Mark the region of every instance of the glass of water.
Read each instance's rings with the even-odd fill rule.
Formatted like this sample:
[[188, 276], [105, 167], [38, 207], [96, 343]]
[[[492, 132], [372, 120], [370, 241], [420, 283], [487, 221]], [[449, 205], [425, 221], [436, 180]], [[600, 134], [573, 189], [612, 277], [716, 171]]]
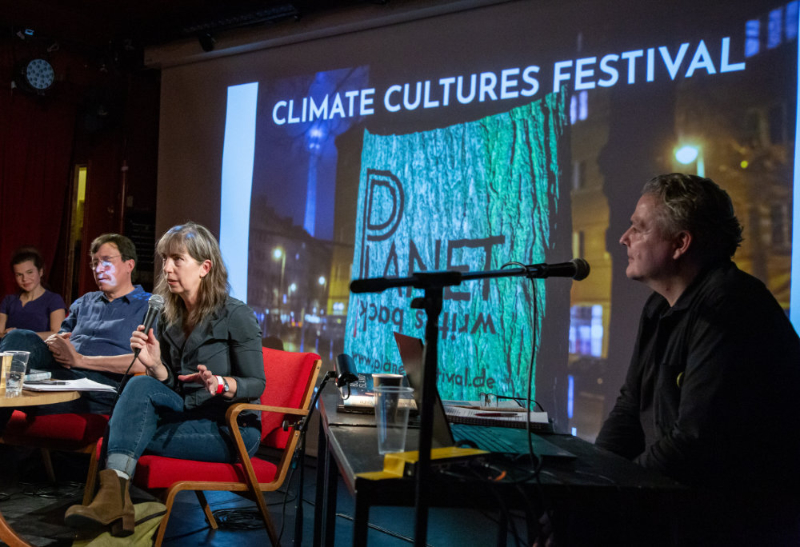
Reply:
[[6, 384], [5, 397], [17, 397], [21, 395], [25, 375], [30, 352], [26, 351], [6, 351], [13, 356], [11, 362], [6, 379]]

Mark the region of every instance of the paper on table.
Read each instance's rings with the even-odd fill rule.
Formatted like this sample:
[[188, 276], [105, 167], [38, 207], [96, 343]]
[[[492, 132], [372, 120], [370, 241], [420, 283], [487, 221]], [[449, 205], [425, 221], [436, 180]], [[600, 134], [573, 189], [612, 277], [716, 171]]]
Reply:
[[25, 382], [22, 388], [33, 391], [100, 391], [113, 392], [117, 391], [114, 387], [91, 380], [87, 378], [72, 380], [53, 380], [42, 382]]

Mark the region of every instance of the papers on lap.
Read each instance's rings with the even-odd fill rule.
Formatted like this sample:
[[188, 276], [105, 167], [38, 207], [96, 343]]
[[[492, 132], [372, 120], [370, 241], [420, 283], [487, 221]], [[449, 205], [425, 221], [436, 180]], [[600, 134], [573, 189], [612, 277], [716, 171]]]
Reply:
[[100, 391], [113, 392], [117, 391], [114, 387], [85, 378], [74, 380], [49, 380], [37, 382], [26, 382], [22, 385], [24, 389], [34, 391]]

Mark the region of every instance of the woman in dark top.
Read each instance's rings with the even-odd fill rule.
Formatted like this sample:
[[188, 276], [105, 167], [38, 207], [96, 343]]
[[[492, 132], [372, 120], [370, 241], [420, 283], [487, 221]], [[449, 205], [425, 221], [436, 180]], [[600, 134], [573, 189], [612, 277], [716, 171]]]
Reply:
[[[123, 391], [110, 419], [106, 469], [100, 473], [101, 486], [91, 505], [73, 505], [66, 513], [66, 523], [73, 528], [92, 528], [110, 525], [112, 535], [129, 535], [134, 529], [134, 510], [128, 492], [129, 480], [135, 470], [138, 458], [145, 452], [168, 457], [216, 462], [233, 462], [236, 458], [234, 442], [223, 418], [231, 402], [257, 401], [265, 387], [260, 330], [251, 309], [228, 294], [227, 272], [216, 240], [205, 227], [192, 223], [172, 227], [158, 242], [157, 253], [162, 257], [162, 271], [155, 292], [165, 298], [166, 303], [155, 330], [145, 333], [142, 326], [132, 334], [131, 348], [141, 351], [138, 358], [146, 369], [146, 375], [133, 377]], [[245, 411], [240, 415], [239, 428], [250, 455], [254, 454], [260, 443], [259, 413]]]
[[61, 324], [65, 317], [65, 304], [61, 296], [42, 287], [42, 279], [44, 272], [44, 263], [40, 254], [34, 247], [23, 247], [15, 252], [10, 263], [17, 283], [21, 290], [18, 294], [7, 295], [0, 304], [0, 337], [4, 336], [8, 331], [19, 328], [36, 332], [43, 340], [58, 331]]

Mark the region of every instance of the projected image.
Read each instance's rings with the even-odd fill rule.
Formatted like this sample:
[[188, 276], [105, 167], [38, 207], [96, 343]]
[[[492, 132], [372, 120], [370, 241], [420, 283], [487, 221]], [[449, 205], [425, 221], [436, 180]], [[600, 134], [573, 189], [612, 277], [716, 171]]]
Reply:
[[439, 327], [439, 388], [445, 398], [476, 398], [480, 391], [516, 397], [525, 393], [528, 363], [536, 348], [534, 393], [562, 429], [592, 440], [622, 386], [647, 289], [624, 276], [628, 256], [619, 242], [645, 182], [657, 174], [679, 171], [711, 177], [729, 192], [746, 233], [734, 261], [766, 283], [788, 314], [791, 295], [793, 200], [797, 83], [798, 2], [756, 1], [697, 5], [688, 1], [672, 7], [634, 3], [570, 4], [513, 2], [460, 12], [252, 54], [251, 65], [264, 66], [258, 85], [249, 220], [246, 300], [259, 318], [265, 337], [281, 341], [287, 349], [319, 352], [329, 365], [339, 352], [350, 352], [361, 372], [399, 372], [401, 364], [391, 332], [423, 337], [425, 313], [410, 305], [423, 292], [397, 288], [377, 295], [350, 295], [350, 280], [436, 270], [491, 271], [513, 261], [525, 264], [586, 259], [593, 270], [587, 280], [551, 279], [533, 285], [523, 278], [468, 282], [446, 291]]
[[[265, 338], [280, 340], [287, 349], [319, 351], [330, 354], [343, 348], [343, 328], [328, 324], [328, 317], [340, 310], [328, 309], [335, 223], [336, 176], [338, 157], [336, 137], [351, 128], [358, 118], [344, 116], [348, 100], [342, 91], [363, 86], [369, 73], [363, 68], [328, 71], [311, 76], [261, 85], [260, 105], [267, 110], [260, 111], [256, 132], [256, 149], [270, 151], [255, 156], [251, 212], [247, 302], [255, 309]], [[304, 101], [290, 102], [280, 97], [307, 97]]]
[[[482, 271], [499, 269], [505, 263], [531, 264], [545, 262], [555, 249], [569, 246], [569, 232], [559, 229], [556, 212], [568, 208], [563, 175], [558, 168], [558, 145], [565, 142], [566, 112], [564, 94], [554, 94], [532, 104], [477, 121], [409, 135], [376, 136], [367, 132], [364, 137], [354, 260], [354, 277], [405, 277], [414, 272], [436, 270]], [[532, 348], [541, 341], [533, 338], [533, 332], [541, 333], [549, 293], [540, 279], [535, 296], [526, 282], [477, 280], [446, 289], [440, 331], [439, 388], [444, 398], [477, 401], [481, 392], [519, 395], [525, 393]], [[362, 372], [403, 373], [402, 365], [395, 356], [393, 331], [424, 338], [425, 311], [411, 308], [412, 297], [421, 293], [405, 287], [374, 295], [354, 295], [350, 298], [345, 347]], [[569, 300], [559, 303], [563, 309]]]

